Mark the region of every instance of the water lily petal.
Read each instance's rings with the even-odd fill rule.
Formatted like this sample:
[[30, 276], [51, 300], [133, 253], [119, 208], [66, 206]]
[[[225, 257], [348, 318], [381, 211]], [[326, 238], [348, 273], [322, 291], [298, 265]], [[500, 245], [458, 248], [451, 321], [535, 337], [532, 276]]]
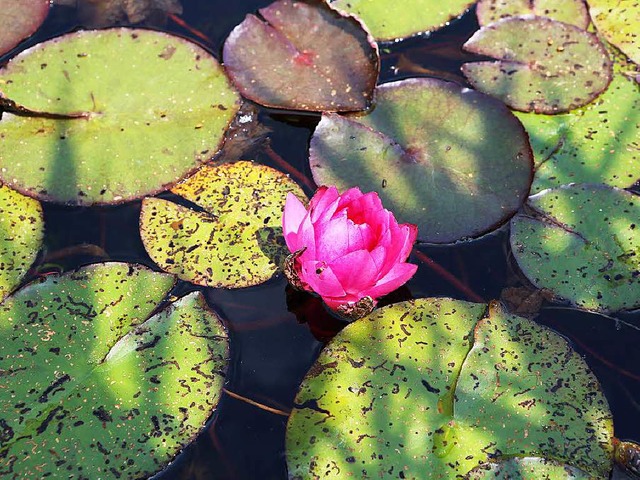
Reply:
[[346, 293], [340, 282], [329, 266], [324, 262], [312, 260], [313, 261], [302, 262], [300, 276], [302, 281], [306, 283], [313, 291], [322, 297], [343, 297]]
[[361, 292], [365, 289], [370, 288], [375, 284], [378, 272], [374, 261], [369, 252], [365, 250], [356, 250], [332, 261], [330, 265], [333, 272], [339, 280], [347, 294], [352, 294], [362, 296]]
[[324, 297], [322, 298], [325, 304], [332, 310], [337, 311], [340, 306], [350, 303], [354, 303], [361, 299], [361, 296], [350, 294], [340, 297]]
[[418, 267], [416, 265], [408, 263], [398, 263], [381, 279], [376, 284], [373, 288], [364, 291], [363, 296], [367, 295], [375, 299], [384, 296], [398, 288], [408, 281], [415, 273]]
[[309, 205], [309, 209], [312, 223], [319, 223], [320, 217], [323, 217], [325, 221], [331, 217], [337, 208], [339, 201], [339, 193], [336, 187], [332, 186], [331, 187], [321, 186], [318, 189], [311, 200]]
[[376, 192], [370, 192], [350, 202], [346, 206], [349, 218], [353, 220], [355, 224], [374, 223], [378, 223], [381, 212], [384, 210], [380, 199]]
[[336, 258], [340, 257], [349, 252], [348, 220], [345, 212], [341, 216], [332, 218], [330, 221], [315, 228], [316, 247], [316, 260], [330, 262]]
[[[311, 260], [316, 258], [316, 240], [314, 228], [311, 222], [310, 216], [306, 214], [298, 231], [296, 240], [297, 244], [297, 250], [306, 249], [300, 258], [300, 261], [304, 261]], [[295, 250], [290, 249], [293, 253]]]
[[284, 208], [282, 222], [283, 232], [287, 246], [290, 251], [294, 252], [300, 249], [298, 242], [298, 232], [307, 211], [304, 205], [293, 193], [289, 193], [287, 196]]

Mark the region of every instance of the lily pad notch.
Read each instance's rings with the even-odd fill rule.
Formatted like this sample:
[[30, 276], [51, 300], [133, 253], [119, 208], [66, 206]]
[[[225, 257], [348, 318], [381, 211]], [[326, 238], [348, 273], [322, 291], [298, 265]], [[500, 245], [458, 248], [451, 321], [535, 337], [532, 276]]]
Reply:
[[5, 336], [0, 348], [0, 413], [4, 433], [0, 439], [0, 466], [4, 478], [14, 479], [51, 477], [104, 478], [147, 478], [163, 469], [173, 457], [198, 435], [219, 401], [229, 355], [228, 338], [221, 321], [208, 306], [200, 292], [192, 292], [158, 311], [159, 306], [175, 283], [175, 277], [152, 271], [144, 266], [120, 263], [92, 264], [64, 275], [51, 276], [23, 287], [0, 304], [0, 320]]

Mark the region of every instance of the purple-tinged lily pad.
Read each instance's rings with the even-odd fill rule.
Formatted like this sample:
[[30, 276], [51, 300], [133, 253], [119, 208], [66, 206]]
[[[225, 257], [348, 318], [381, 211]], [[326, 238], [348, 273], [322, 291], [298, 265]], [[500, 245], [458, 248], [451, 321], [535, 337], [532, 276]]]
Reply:
[[310, 164], [314, 179], [318, 185], [336, 185], [341, 191], [356, 185], [365, 191], [377, 191], [386, 207], [395, 213], [399, 221], [418, 225], [420, 240], [432, 243], [448, 243], [482, 234], [505, 222], [520, 206], [528, 194], [532, 176], [533, 158], [523, 127], [504, 104], [484, 94], [441, 80], [424, 78], [407, 80], [381, 85], [376, 92], [376, 105], [372, 112], [363, 116], [346, 117], [335, 114], [324, 114], [310, 142]]
[[503, 18], [529, 14], [544, 17], [574, 25], [585, 30], [588, 27], [590, 20], [586, 5], [583, 0], [480, 0], [477, 5], [476, 10], [476, 14], [480, 25], [485, 26], [490, 24]]
[[589, 10], [592, 20], [598, 31], [609, 41], [617, 47], [629, 57], [635, 64], [640, 64], [640, 3], [636, 0], [589, 0]]
[[224, 64], [230, 77], [243, 96], [269, 107], [310, 111], [359, 111], [369, 107], [379, 68], [379, 58], [377, 48], [368, 34], [357, 20], [333, 10], [321, 1], [279, 0], [258, 11], [260, 16], [250, 15], [229, 34], [223, 49]]
[[589, 103], [605, 90], [612, 78], [612, 65], [605, 48], [595, 35], [574, 26], [546, 18], [526, 15], [505, 18], [480, 29], [463, 45], [467, 51], [495, 58], [495, 61], [483, 61], [463, 64], [463, 72], [474, 88], [499, 98], [511, 107], [517, 110], [551, 114], [565, 112]]
[[599, 184], [593, 185], [575, 184], [546, 190], [529, 198], [524, 213], [516, 215], [511, 222], [511, 246], [514, 257], [523, 272], [536, 287], [548, 289], [561, 299], [567, 300], [578, 307], [588, 310], [606, 312], [640, 308], [640, 196], [626, 191]]
[[4, 54], [17, 45], [20, 41], [34, 33], [44, 21], [47, 16], [50, 4], [50, 0], [0, 0], [0, 55]]
[[78, 205], [115, 204], [164, 190], [216, 155], [223, 141], [224, 134], [240, 105], [240, 99], [216, 59], [200, 47], [182, 38], [151, 30], [117, 28], [113, 29], [74, 32], [39, 44], [13, 58], [0, 73], [0, 83], [5, 97], [33, 111], [77, 115], [70, 119], [51, 118], [44, 115], [22, 116], [4, 113], [0, 122], [0, 179], [16, 190], [44, 201]]
[[475, 2], [471, 0], [404, 0], [400, 3], [396, 0], [331, 0], [331, 5], [340, 10], [354, 14], [362, 20], [375, 38], [380, 41], [390, 41], [437, 30], [448, 25], [450, 21], [462, 15]]

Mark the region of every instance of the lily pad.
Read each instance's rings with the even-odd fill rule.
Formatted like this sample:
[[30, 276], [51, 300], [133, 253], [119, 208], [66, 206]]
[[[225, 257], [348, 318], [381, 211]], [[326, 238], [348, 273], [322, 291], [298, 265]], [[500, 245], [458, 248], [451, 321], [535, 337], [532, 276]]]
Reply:
[[438, 0], [404, 0], [400, 6], [395, 0], [330, 0], [333, 7], [357, 15], [366, 25], [376, 39], [380, 41], [394, 40], [411, 36], [420, 33], [435, 31], [449, 24], [449, 21], [462, 15], [475, 2], [467, 0], [449, 0], [445, 2]]
[[218, 62], [203, 49], [181, 38], [154, 31], [134, 29], [111, 29], [75, 32], [40, 44], [13, 58], [0, 73], [0, 82], [4, 96], [33, 111], [80, 115], [72, 119], [55, 119], [42, 116], [16, 116], [5, 113], [0, 122], [0, 178], [9, 186], [41, 200], [83, 205], [119, 203], [166, 189], [215, 155], [222, 143], [224, 132], [239, 107], [239, 96], [230, 86]]
[[377, 88], [375, 109], [366, 116], [343, 117], [335, 114], [324, 114], [312, 137], [310, 145], [310, 164], [315, 182], [319, 185], [335, 185], [342, 190], [356, 185], [365, 191], [377, 190], [386, 208], [394, 212], [399, 221], [417, 224], [421, 241], [436, 243], [448, 243], [482, 234], [505, 222], [519, 207], [528, 193], [532, 175], [533, 159], [527, 138], [521, 125], [501, 102], [480, 93], [440, 80], [422, 78], [385, 84]]
[[511, 245], [514, 257], [525, 275], [535, 286], [553, 291], [555, 295], [581, 308], [598, 311], [614, 311], [640, 308], [640, 197], [632, 193], [603, 185], [568, 185], [544, 191], [530, 198], [526, 204], [530, 213], [517, 214], [511, 221]]
[[24, 196], [0, 184], [0, 302], [13, 290], [17, 287], [36, 258], [42, 244], [44, 232], [44, 221], [42, 209], [38, 201]]
[[0, 471], [4, 478], [145, 478], [161, 469], [200, 431], [219, 400], [228, 356], [227, 337], [219, 319], [206, 305], [201, 293], [191, 293], [151, 316], [174, 283], [174, 277], [135, 265], [113, 263], [92, 265], [61, 276], [52, 276], [19, 290], [0, 306], [0, 327], [4, 334], [0, 349], [0, 368], [3, 372], [0, 393], [2, 431]]
[[0, 0], [0, 25], [2, 25], [2, 29], [0, 29], [0, 55], [9, 51], [25, 38], [33, 34], [40, 26], [44, 21], [48, 13], [50, 4], [50, 0]]
[[190, 282], [205, 286], [239, 288], [260, 284], [271, 278], [289, 253], [282, 237], [281, 217], [287, 194], [291, 192], [306, 200], [302, 189], [284, 174], [268, 167], [243, 161], [219, 166], [206, 166], [184, 182], [174, 187], [171, 191], [198, 205], [197, 210], [162, 199], [148, 198], [143, 200], [140, 222], [142, 240], [149, 255], [162, 269]]
[[516, 110], [544, 113], [560, 113], [585, 105], [593, 100], [605, 90], [611, 80], [612, 65], [605, 48], [595, 35], [575, 26], [545, 18], [525, 15], [505, 18], [480, 29], [465, 43], [464, 48], [470, 52], [491, 57], [496, 61], [483, 61], [463, 64], [462, 71], [474, 88], [497, 97]]
[[286, 444], [288, 469], [291, 478], [462, 478], [474, 468], [499, 458], [539, 456], [552, 458], [584, 470], [591, 476], [604, 476], [611, 470], [613, 454], [611, 413], [596, 379], [583, 360], [559, 335], [524, 318], [505, 314], [493, 303], [486, 315], [486, 305], [447, 299], [420, 299], [383, 308], [345, 328], [325, 348], [302, 382], [288, 423]]
[[332, 9], [322, 1], [277, 0], [268, 6], [259, 10], [260, 17], [251, 14], [231, 32], [224, 45], [223, 56], [225, 67], [231, 79], [244, 96], [259, 103], [270, 107], [299, 110], [322, 111], [359, 111], [369, 107], [379, 68], [379, 60], [377, 48], [359, 22]]
[[556, 480], [564, 479], [568, 480], [579, 479], [588, 480], [594, 478], [580, 469], [547, 459], [535, 457], [514, 457], [498, 462], [494, 462], [477, 467], [471, 471], [468, 477], [471, 480], [493, 479], [516, 480], [537, 480], [543, 478], [546, 480]]
[[640, 3], [636, 0], [588, 0], [589, 12], [593, 22], [600, 34], [626, 54], [635, 64], [640, 64], [640, 42], [638, 37], [638, 33], [640, 22]]
[[503, 18], [528, 14], [533, 15], [550, 18], [550, 19], [574, 25], [582, 29], [586, 29], [591, 21], [584, 0], [563, 0], [561, 3], [556, 0], [480, 0], [477, 5], [476, 12], [479, 24], [482, 26], [488, 25]]
[[638, 143], [640, 136], [640, 87], [636, 81], [623, 74], [616, 73], [607, 90], [592, 103], [583, 108], [564, 114], [550, 116], [531, 113], [515, 112], [528, 131], [536, 162], [536, 168], [532, 191], [537, 192], [548, 188], [570, 183], [603, 183], [611, 186], [625, 188], [631, 186], [640, 179], [640, 149]]

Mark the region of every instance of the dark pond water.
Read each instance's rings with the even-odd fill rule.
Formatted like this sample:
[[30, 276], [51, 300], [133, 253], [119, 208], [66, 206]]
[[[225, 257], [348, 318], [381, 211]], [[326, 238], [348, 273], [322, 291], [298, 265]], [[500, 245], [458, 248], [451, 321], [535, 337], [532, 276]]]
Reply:
[[[323, 324], [322, 310], [305, 298], [287, 297], [286, 282], [281, 276], [261, 286], [237, 291], [203, 289], [209, 302], [225, 320], [231, 339], [232, 357], [226, 387], [230, 392], [282, 411], [290, 410], [298, 385], [323, 345], [312, 332], [321, 338], [336, 325]], [[284, 448], [285, 417], [225, 394], [207, 429], [156, 479], [286, 479]], [[616, 436], [640, 442], [640, 313], [618, 314], [615, 319], [545, 303], [537, 320], [564, 335], [585, 358], [600, 380], [613, 411]], [[41, 261], [66, 270], [87, 263], [101, 260], [101, 249], [112, 259], [153, 265], [145, 252], [138, 234], [139, 202], [111, 208], [67, 208], [45, 205], [47, 255]], [[499, 298], [506, 287], [526, 285], [510, 257], [506, 227], [473, 242], [447, 247], [419, 247], [448, 274], [421, 263], [417, 275], [393, 297], [395, 301], [413, 297], [444, 296], [472, 300], [468, 292], [455, 286], [447, 277], [453, 277], [484, 300]], [[449, 27], [428, 37], [419, 37], [381, 48], [382, 58], [381, 82], [414, 76], [435, 76], [464, 83], [458, 67], [471, 57], [460, 50], [460, 46], [478, 27], [471, 12]], [[184, 13], [181, 17], [189, 26], [207, 36], [208, 42], [169, 19], [166, 30], [194, 39], [218, 56], [225, 38], [246, 14], [270, 3], [266, 0], [183, 0]], [[307, 142], [318, 118], [312, 115], [293, 115], [260, 110], [260, 119], [270, 129], [271, 149], [290, 166], [310, 178], [306, 157]], [[59, 33], [77, 29], [72, 9], [55, 6], [44, 27], [27, 44], [32, 44]], [[283, 169], [273, 154], [259, 147], [253, 152], [255, 160]], [[183, 284], [181, 294], [193, 289], [191, 285]], [[77, 248], [85, 243], [99, 248]]]

